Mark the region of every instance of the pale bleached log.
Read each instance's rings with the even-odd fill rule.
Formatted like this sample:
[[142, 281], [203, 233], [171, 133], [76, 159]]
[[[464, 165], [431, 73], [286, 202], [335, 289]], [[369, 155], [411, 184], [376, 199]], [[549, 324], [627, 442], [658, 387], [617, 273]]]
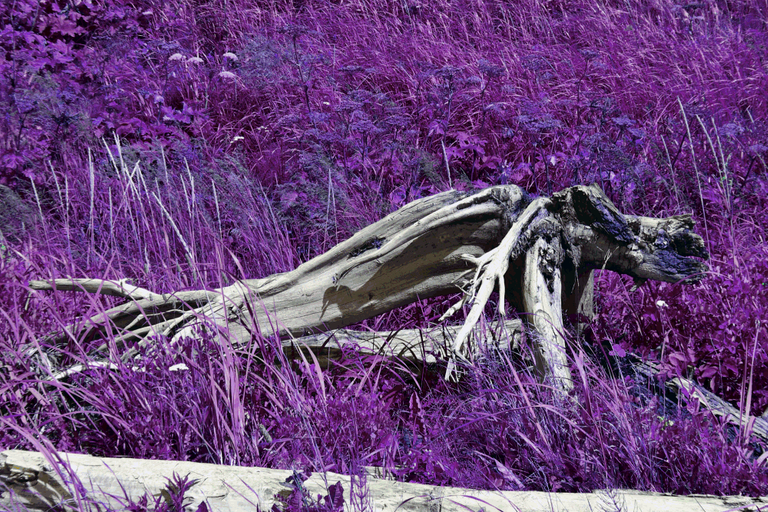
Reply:
[[[453, 354], [453, 344], [461, 329], [462, 325], [452, 326], [443, 325], [420, 329], [404, 329], [396, 331], [364, 331], [340, 329], [325, 333], [305, 336], [300, 338], [282, 340], [283, 350], [289, 358], [295, 358], [301, 353], [308, 359], [311, 352], [321, 366], [326, 367], [330, 361], [339, 359], [345, 347], [355, 346], [361, 353], [401, 359], [413, 363], [435, 364], [440, 360], [446, 360]], [[524, 328], [522, 321], [518, 319], [508, 319], [502, 322], [494, 321], [476, 330], [483, 340], [477, 340], [477, 345], [481, 345], [479, 352], [507, 352], [512, 348], [517, 348], [523, 336]]]
[[[531, 199], [519, 186], [492, 187], [474, 195], [451, 191], [415, 201], [355, 234], [329, 251], [301, 265], [292, 271], [259, 279], [242, 280], [222, 289], [177, 292], [133, 301], [113, 308], [64, 330], [85, 337], [111, 337], [118, 342], [161, 334], [176, 339], [191, 334], [203, 323], [215, 323], [234, 344], [248, 342], [256, 332], [266, 337], [276, 334], [298, 337], [343, 327], [422, 299], [461, 291], [462, 278], [469, 269], [466, 256], [482, 256], [498, 244], [518, 210], [524, 208]], [[64, 288], [64, 279], [53, 283], [30, 281], [30, 288], [37, 289]], [[81, 280], [73, 280], [68, 289], [93, 291], [78, 285]]]
[[[278, 493], [286, 497], [291, 490], [287, 482], [293, 471], [248, 467], [223, 466], [199, 463], [118, 458], [100, 458], [84, 455], [59, 453], [53, 461], [36, 452], [8, 450], [0, 453], [0, 506], [4, 510], [45, 511], [56, 505], [65, 505], [64, 510], [76, 510], [76, 503], [101, 502], [118, 509], [126, 507], [126, 495], [136, 502], [142, 495], [161, 496], [174, 474], [197, 481], [187, 493], [186, 510], [195, 511], [203, 500], [212, 512], [250, 512], [270, 510]], [[471, 511], [568, 512], [592, 512], [598, 510], [617, 510], [639, 512], [714, 512], [760, 510], [768, 505], [767, 498], [696, 496], [680, 496], [625, 490], [598, 491], [584, 494], [517, 491], [486, 491], [398, 482], [367, 477], [364, 510], [372, 512], [463, 512]], [[304, 487], [312, 498], [326, 495], [328, 486], [340, 482], [344, 491], [345, 510], [354, 510], [350, 505], [350, 476], [332, 473], [316, 473], [303, 483]], [[80, 486], [84, 492], [77, 493]]]
[[[517, 186], [498, 186], [471, 195], [452, 191], [417, 200], [355, 234], [348, 240], [290, 272], [238, 282], [218, 290], [183, 291], [161, 295], [144, 290], [80, 279], [29, 282], [32, 289], [67, 289], [114, 293], [132, 301], [63, 329], [64, 333], [53, 340], [71, 337], [78, 341], [96, 337], [105, 340], [101, 353], [134, 338], [148, 344], [154, 335], [176, 339], [197, 334], [202, 325], [236, 344], [249, 342], [255, 335], [300, 337], [341, 328], [421, 299], [464, 291], [464, 297], [454, 309], [471, 303], [471, 311], [454, 342], [451, 360], [465, 357], [464, 346], [493, 290], [498, 289], [501, 296], [499, 311], [503, 314], [506, 300], [522, 307], [520, 313], [539, 329], [543, 358], [558, 357], [539, 366], [547, 379], [552, 371], [564, 368], [563, 313], [591, 315], [591, 270], [605, 268], [633, 276], [638, 284], [647, 279], [694, 282], [701, 279], [707, 268], [700, 260], [707, 257], [702, 238], [692, 232], [693, 223], [689, 215], [659, 219], [622, 215], [598, 187], [573, 186], [546, 198], [533, 199]], [[543, 250], [559, 254], [555, 266], [549, 274], [525, 280], [521, 271], [546, 264], [539, 257]], [[559, 370], [553, 382], [567, 390], [569, 381], [566, 370]], [[133, 349], [122, 354], [126, 362], [136, 354]], [[519, 284], [521, 289], [504, 289], [507, 282]], [[547, 292], [557, 280], [559, 292]], [[533, 284], [543, 279], [547, 286]], [[536, 256], [538, 263], [526, 260]]]

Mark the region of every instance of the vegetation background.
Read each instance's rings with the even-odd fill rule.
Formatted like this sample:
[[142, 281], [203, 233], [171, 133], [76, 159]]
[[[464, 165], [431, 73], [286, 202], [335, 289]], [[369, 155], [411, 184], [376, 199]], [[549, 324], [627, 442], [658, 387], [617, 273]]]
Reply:
[[[768, 411], [768, 111], [768, 2], [764, 0], [641, 1], [533, 0], [169, 0], [7, 0], [0, 10], [0, 448], [62, 450], [104, 456], [130, 456], [360, 474], [364, 466], [383, 466], [400, 480], [481, 488], [565, 491], [624, 488], [682, 493], [768, 495], [765, 448], [745, 429], [726, 428], [693, 400], [672, 401], [655, 393], [652, 384], [597, 364], [633, 353], [659, 363], [667, 376], [687, 375], [753, 416]], [[528, 372], [525, 353], [475, 365], [460, 384], [445, 383], [434, 370], [350, 352], [327, 371], [308, 360], [287, 361], [271, 339], [255, 339], [262, 356], [201, 336], [174, 347], [158, 339], [161, 350], [134, 367], [92, 368], [57, 382], [28, 347], [47, 349], [45, 335], [116, 304], [116, 300], [66, 292], [29, 293], [28, 280], [64, 277], [132, 278], [136, 285], [159, 292], [212, 287], [292, 269], [410, 201], [451, 188], [470, 190], [511, 182], [541, 196], [574, 184], [598, 183], [623, 212], [656, 216], [692, 213], [712, 255], [709, 275], [697, 286], [650, 283], [630, 294], [627, 279], [608, 273], [597, 273], [597, 317], [584, 337], [570, 340], [580, 406], [562, 404]], [[362, 323], [358, 328], [380, 330], [429, 326], [451, 304], [451, 297], [421, 302]], [[65, 366], [89, 360], [89, 341], [70, 339], [59, 362]]]

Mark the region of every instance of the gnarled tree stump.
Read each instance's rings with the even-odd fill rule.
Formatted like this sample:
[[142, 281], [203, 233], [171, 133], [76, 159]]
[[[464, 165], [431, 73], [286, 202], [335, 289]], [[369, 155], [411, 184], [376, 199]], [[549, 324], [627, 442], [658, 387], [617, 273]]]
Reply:
[[[158, 294], [120, 282], [83, 279], [61, 279], [30, 282], [32, 289], [66, 289], [122, 296], [129, 301], [66, 329], [58, 338], [92, 339], [96, 337], [123, 343], [131, 339], [146, 343], [158, 334], [174, 339], [194, 334], [201, 326], [217, 329], [234, 344], [250, 341], [254, 334], [300, 337], [341, 328], [422, 299], [464, 291], [462, 299], [445, 314], [445, 319], [466, 304], [472, 307], [448, 352], [453, 361], [467, 357], [468, 340], [492, 292], [497, 289], [502, 297], [518, 309], [537, 332], [536, 361], [543, 378], [564, 391], [572, 386], [565, 355], [564, 315], [592, 315], [592, 270], [602, 268], [630, 275], [638, 284], [648, 279], [691, 283], [700, 280], [708, 267], [700, 260], [708, 258], [702, 238], [691, 231], [694, 223], [689, 215], [657, 218], [622, 215], [597, 186], [574, 186], [548, 197], [533, 198], [516, 185], [491, 187], [476, 194], [449, 191], [413, 202], [364, 229], [336, 247], [291, 271], [258, 279], [243, 280], [221, 289]], [[500, 314], [504, 316], [504, 300], [500, 300]], [[126, 350], [124, 359], [136, 354]]]

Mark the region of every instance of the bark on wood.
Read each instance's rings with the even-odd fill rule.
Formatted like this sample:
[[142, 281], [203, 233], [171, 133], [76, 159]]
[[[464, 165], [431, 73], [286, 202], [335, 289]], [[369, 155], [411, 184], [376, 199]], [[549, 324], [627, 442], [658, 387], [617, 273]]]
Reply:
[[[291, 491], [289, 480], [293, 475], [293, 471], [246, 467], [222, 466], [187, 462], [144, 460], [125, 458], [98, 458], [86, 455], [61, 453], [49, 460], [39, 453], [16, 450], [0, 451], [0, 507], [4, 510], [49, 510], [56, 505], [62, 505], [64, 510], [76, 510], [79, 502], [84, 505], [95, 502], [124, 508], [129, 498], [135, 502], [145, 494], [166, 499], [168, 482], [175, 474], [195, 480], [185, 502], [188, 510], [196, 510], [203, 500], [212, 512], [270, 510], [275, 501], [275, 495], [287, 496]], [[350, 477], [334, 473], [312, 474], [302, 487], [312, 499], [328, 494], [328, 487], [341, 482], [346, 510], [365, 510], [373, 512], [465, 512], [469, 510], [537, 512], [590, 512], [596, 510], [614, 510], [682, 512], [693, 510], [708, 512], [759, 510], [768, 506], [768, 499], [747, 497], [681, 496], [622, 490], [600, 491], [585, 494], [506, 491], [485, 491], [399, 482], [367, 477], [364, 502], [353, 508]]]
[[[31, 281], [30, 288], [41, 290], [56, 288], [113, 294], [127, 298], [128, 302], [66, 329], [64, 335], [80, 340], [98, 338], [123, 343], [134, 338], [143, 343], [160, 334], [174, 339], [195, 334], [202, 324], [217, 330], [235, 344], [249, 341], [255, 334], [299, 337], [344, 327], [421, 299], [464, 291], [463, 299], [449, 312], [454, 313], [465, 304], [473, 306], [452, 347], [452, 359], [467, 358], [466, 344], [494, 288], [525, 314], [540, 333], [541, 370], [562, 390], [570, 389], [570, 378], [564, 365], [563, 306], [566, 314], [591, 315], [591, 270], [605, 268], [633, 276], [638, 283], [648, 279], [696, 282], [707, 268], [700, 260], [707, 257], [702, 238], [692, 232], [693, 222], [689, 215], [657, 219], [622, 215], [597, 187], [574, 186], [546, 198], [531, 199], [519, 186], [492, 187], [473, 195], [452, 191], [417, 200], [357, 233], [348, 240], [290, 272], [259, 279], [243, 280], [222, 289], [158, 294], [120, 282], [97, 283], [92, 280], [60, 279], [51, 282]], [[123, 359], [129, 359], [135, 353], [126, 351]], [[502, 300], [499, 313], [505, 314]]]

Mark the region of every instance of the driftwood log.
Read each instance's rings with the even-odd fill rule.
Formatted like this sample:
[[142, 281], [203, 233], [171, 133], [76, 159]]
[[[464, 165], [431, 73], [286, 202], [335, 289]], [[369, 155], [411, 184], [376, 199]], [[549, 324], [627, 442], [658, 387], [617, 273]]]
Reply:
[[[170, 501], [169, 482], [175, 477], [187, 477], [194, 483], [185, 495], [185, 510], [246, 511], [271, 510], [277, 496], [286, 497], [296, 486], [297, 477], [292, 471], [171, 461], [145, 460], [126, 458], [99, 458], [86, 455], [60, 453], [47, 458], [40, 453], [17, 450], [0, 451], [0, 510], [86, 510], [90, 504], [110, 505], [114, 510], [125, 509], [129, 501], [138, 502], [143, 495], [148, 495], [149, 503]], [[702, 495], [681, 496], [626, 490], [611, 490], [580, 494], [519, 491], [487, 491], [409, 483], [367, 477], [362, 490], [358, 478], [354, 494], [350, 477], [333, 473], [315, 473], [299, 485], [305, 497], [313, 500], [330, 494], [330, 487], [340, 483], [346, 510], [364, 510], [374, 512], [463, 512], [481, 510], [489, 511], [553, 512], [589, 512], [599, 510], [622, 510], [644, 512], [685, 512], [690, 511], [713, 512], [762, 510], [768, 506], [768, 499], [739, 496], [723, 497]]]
[[[475, 194], [450, 191], [417, 200], [356, 233], [353, 237], [291, 271], [258, 279], [242, 280], [218, 290], [182, 291], [160, 295], [127, 283], [88, 279], [60, 279], [29, 282], [34, 290], [75, 290], [119, 296], [128, 299], [126, 303], [68, 327], [53, 340], [73, 337], [77, 340], [105, 339], [104, 348], [118, 349], [130, 339], [146, 345], [156, 335], [174, 339], [192, 335], [202, 327], [218, 330], [234, 344], [250, 341], [255, 334], [296, 338], [338, 329], [422, 299], [464, 291], [462, 299], [443, 316], [442, 321], [467, 304], [471, 308], [447, 355], [451, 358], [446, 377], [452, 373], [453, 362], [470, 356], [476, 345], [467, 343], [492, 292], [496, 289], [504, 300], [499, 301], [499, 314], [505, 315], [505, 300], [518, 310], [536, 332], [535, 363], [543, 379], [565, 392], [573, 387], [566, 357], [564, 317], [592, 317], [593, 269], [607, 269], [632, 276], [638, 285], [648, 279], [692, 283], [701, 279], [708, 267], [700, 260], [708, 258], [702, 238], [691, 231], [694, 224], [689, 215], [655, 218], [621, 214], [597, 186], [574, 186], [547, 197], [533, 198], [516, 185], [491, 187]], [[135, 349], [123, 351], [126, 361], [135, 355]]]

